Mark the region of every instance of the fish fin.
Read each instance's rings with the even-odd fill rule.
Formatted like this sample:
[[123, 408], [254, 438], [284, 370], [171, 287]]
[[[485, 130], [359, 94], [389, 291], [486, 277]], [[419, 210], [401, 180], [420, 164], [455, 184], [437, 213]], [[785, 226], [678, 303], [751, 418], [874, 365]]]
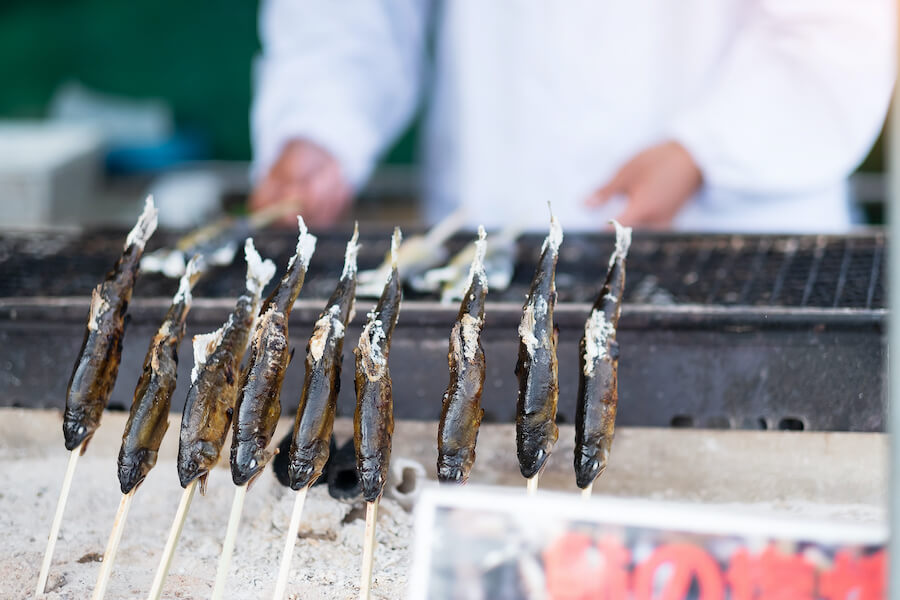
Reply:
[[158, 212], [154, 204], [152, 194], [146, 198], [144, 208], [135, 226], [129, 233], [126, 239], [125, 246], [126, 251], [130, 246], [135, 245], [143, 249], [146, 243], [155, 231], [158, 223]]
[[553, 333], [552, 335], [553, 345], [554, 348], [558, 348], [558, 342], [560, 329], [558, 325], [559, 324], [554, 324]]
[[275, 274], [276, 268], [275, 264], [269, 259], [263, 260], [258, 252], [255, 248], [252, 236], [248, 237], [245, 242], [244, 252], [247, 265], [246, 288], [252, 294], [257, 297], [261, 295], [264, 288]]
[[289, 358], [288, 364], [290, 365], [294, 357], [295, 352], [296, 348], [294, 347], [295, 348], [291, 348]]
[[200, 495], [205, 496], [206, 494], [208, 473], [205, 473], [199, 477]]
[[619, 360], [620, 350], [617, 340], [613, 340], [610, 344], [609, 351], [610, 358], [614, 361]]

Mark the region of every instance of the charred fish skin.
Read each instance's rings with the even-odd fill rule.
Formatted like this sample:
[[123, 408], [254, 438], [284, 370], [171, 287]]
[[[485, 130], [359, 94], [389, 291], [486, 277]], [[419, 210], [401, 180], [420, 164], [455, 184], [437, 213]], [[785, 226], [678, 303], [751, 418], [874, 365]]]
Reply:
[[343, 271], [337, 286], [317, 321], [306, 349], [305, 378], [296, 415], [288, 463], [288, 475], [291, 489], [299, 490], [312, 484], [320, 477], [329, 457], [333, 426], [340, 387], [343, 345], [346, 329], [353, 312], [357, 280], [358, 228], [354, 228], [354, 233], [347, 246]]
[[144, 247], [157, 227], [157, 211], [153, 203], [152, 197], [148, 197], [143, 211], [137, 223], [127, 237], [123, 253], [102, 283], [93, 290], [88, 321], [82, 345], [68, 383], [63, 423], [65, 446], [70, 451], [89, 441], [99, 426], [102, 414], [107, 405], [118, 374], [126, 325], [126, 316]]
[[402, 286], [396, 263], [397, 249], [400, 243], [400, 229], [396, 228], [392, 238], [393, 267], [376, 306], [368, 316], [367, 322], [360, 336], [358, 346], [354, 351], [356, 362], [355, 385], [357, 403], [354, 415], [354, 443], [363, 497], [368, 502], [373, 502], [382, 495], [390, 461], [393, 427], [393, 408], [392, 385], [388, 363], [388, 357], [392, 335], [398, 319], [402, 295]]
[[168, 416], [172, 395], [176, 386], [178, 357], [177, 349], [185, 333], [185, 322], [192, 303], [191, 289], [201, 275], [199, 256], [190, 261], [180, 282], [178, 291], [149, 347], [135, 392], [118, 457], [118, 477], [122, 493], [126, 494], [140, 484], [156, 463], [159, 448], [168, 426]]
[[543, 467], [558, 437], [558, 429], [555, 423], [558, 397], [557, 337], [554, 326], [553, 315], [556, 300], [555, 271], [563, 235], [561, 227], [555, 217], [551, 217], [550, 231], [544, 243], [538, 265], [523, 310], [523, 317], [519, 326], [520, 344], [515, 372], [519, 381], [516, 426], [517, 455], [522, 475], [527, 479], [537, 475]]
[[467, 480], [476, 457], [475, 450], [478, 432], [484, 412], [480, 404], [486, 373], [485, 358], [480, 336], [484, 324], [486, 295], [488, 290], [487, 277], [484, 266], [486, 244], [484, 227], [480, 227], [475, 257], [470, 268], [467, 290], [461, 303], [459, 313], [450, 335], [448, 357], [450, 381], [444, 395], [438, 433], [438, 451], [437, 472], [439, 481], [451, 483], [463, 483]]
[[205, 492], [206, 476], [218, 461], [231, 423], [240, 383], [240, 366], [247, 349], [261, 303], [261, 292], [275, 273], [275, 265], [269, 260], [263, 261], [254, 247], [252, 237], [245, 240], [245, 254], [247, 265], [246, 290], [236, 301], [236, 306], [223, 326], [212, 333], [195, 336], [193, 341], [194, 365], [191, 376], [191, 386], [188, 392], [181, 423], [177, 468], [180, 482], [183, 488], [198, 477], [201, 481], [201, 493]]
[[281, 388], [290, 357], [288, 339], [288, 318], [302, 287], [309, 262], [315, 249], [316, 238], [308, 232], [302, 218], [297, 216], [300, 232], [296, 251], [289, 263], [285, 274], [264, 305], [252, 338], [248, 363], [241, 380], [240, 390], [236, 404], [231, 452], [232, 481], [239, 486], [251, 482], [263, 469], [273, 454], [266, 449], [274, 433], [281, 410], [280, 399]]
[[616, 246], [611, 258], [605, 281], [585, 324], [585, 331], [579, 346], [579, 382], [576, 417], [574, 463], [577, 485], [583, 489], [590, 485], [606, 468], [614, 435], [618, 399], [617, 374], [619, 350], [616, 336], [625, 286], [625, 265], [627, 253], [631, 242], [631, 229], [623, 227], [613, 220], [616, 231]]

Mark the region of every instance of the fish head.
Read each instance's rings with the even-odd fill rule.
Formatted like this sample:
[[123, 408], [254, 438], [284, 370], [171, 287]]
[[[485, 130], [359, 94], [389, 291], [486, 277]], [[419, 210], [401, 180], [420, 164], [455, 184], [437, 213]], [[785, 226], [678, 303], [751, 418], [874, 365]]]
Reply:
[[558, 429], [554, 421], [548, 421], [538, 426], [530, 428], [518, 438], [518, 458], [521, 472], [524, 477], [530, 479], [541, 471], [550, 455], [558, 436]]
[[443, 453], [439, 456], [437, 466], [437, 472], [439, 481], [447, 483], [464, 483], [468, 478], [468, 474], [474, 461], [474, 453], [468, 449], [462, 449], [453, 454]]
[[195, 442], [180, 445], [177, 468], [180, 482], [182, 487], [186, 487], [192, 481], [207, 474], [212, 466], [217, 462], [219, 453], [215, 446], [208, 441], [200, 440]]
[[91, 438], [95, 430], [95, 427], [89, 427], [86, 419], [79, 415], [70, 415], [67, 409], [64, 419], [63, 428], [66, 449], [72, 451]]
[[156, 462], [157, 452], [146, 448], [141, 448], [133, 451], [121, 451], [118, 460], [118, 477], [120, 484], [120, 488], [123, 494], [127, 494], [139, 485], [145, 478]]
[[245, 442], [242, 442], [232, 447], [231, 460], [232, 479], [235, 485], [244, 485], [252, 481], [265, 467], [272, 454], [267, 451], [253, 440]]
[[295, 490], [299, 490], [314, 483], [322, 475], [322, 466], [327, 459], [330, 448], [329, 444], [316, 439], [309, 447], [295, 448], [292, 444], [288, 466], [288, 475], [290, 482], [290, 487]]
[[584, 489], [603, 473], [606, 467], [608, 460], [608, 449], [598, 444], [583, 444], [578, 450], [575, 457], [575, 464], [576, 482], [579, 488]]
[[363, 459], [361, 463], [358, 467], [358, 471], [360, 480], [360, 485], [364, 499], [368, 502], [373, 502], [382, 495], [385, 483], [386, 483], [384, 474], [373, 459]]

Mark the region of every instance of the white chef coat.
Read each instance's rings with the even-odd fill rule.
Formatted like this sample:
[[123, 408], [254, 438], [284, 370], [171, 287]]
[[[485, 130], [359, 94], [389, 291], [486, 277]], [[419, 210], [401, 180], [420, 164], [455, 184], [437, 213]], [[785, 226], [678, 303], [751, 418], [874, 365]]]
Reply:
[[[583, 200], [638, 151], [672, 138], [686, 147], [703, 172], [704, 186], [675, 219], [677, 228], [698, 230], [839, 231], [851, 224], [845, 179], [866, 155], [884, 119], [894, 78], [894, 3], [890, 0], [445, 0], [267, 0], [261, 9], [260, 30], [264, 50], [256, 66], [256, 94], [252, 115], [256, 177], [266, 173], [289, 138], [309, 138], [333, 152], [353, 187], [363, 186], [378, 158], [410, 121], [425, 87], [430, 91], [423, 135], [427, 216], [433, 221], [461, 206], [473, 224], [495, 227], [516, 221], [530, 228], [546, 228], [548, 200], [566, 229], [596, 229], [622, 208], [620, 203], [596, 211], [583, 206]], [[435, 24], [433, 48], [429, 49], [429, 22]]]

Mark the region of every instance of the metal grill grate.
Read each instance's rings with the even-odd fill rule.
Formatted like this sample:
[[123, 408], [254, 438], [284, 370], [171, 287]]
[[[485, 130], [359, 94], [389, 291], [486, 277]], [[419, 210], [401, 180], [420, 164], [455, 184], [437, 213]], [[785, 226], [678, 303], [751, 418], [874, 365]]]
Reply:
[[[672, 305], [679, 304], [877, 309], [885, 307], [884, 278], [885, 235], [877, 231], [849, 236], [801, 236], [636, 234], [628, 260], [627, 302]], [[82, 235], [67, 233], [6, 233], [0, 236], [0, 297], [55, 296], [86, 296], [119, 254], [123, 232], [98, 232]], [[561, 302], [591, 302], [601, 286], [613, 240], [610, 234], [566, 234], [557, 275]], [[303, 294], [307, 298], [328, 297], [340, 271], [347, 232], [331, 232], [321, 236]], [[491, 294], [491, 300], [520, 302], [528, 288], [542, 240], [540, 235], [525, 235], [520, 241], [519, 259], [510, 290]], [[230, 265], [199, 283], [196, 295], [207, 297], [231, 297], [243, 288], [243, 261]], [[294, 234], [286, 230], [257, 235], [257, 247], [283, 267], [294, 247]], [[376, 266], [387, 249], [388, 232], [366, 232], [360, 257], [360, 268]], [[139, 297], [170, 296], [177, 284], [157, 275], [142, 276], [134, 293]], [[151, 248], [175, 242], [174, 234], [159, 234], [151, 241]], [[461, 248], [472, 236], [460, 235], [448, 242], [451, 251]]]

